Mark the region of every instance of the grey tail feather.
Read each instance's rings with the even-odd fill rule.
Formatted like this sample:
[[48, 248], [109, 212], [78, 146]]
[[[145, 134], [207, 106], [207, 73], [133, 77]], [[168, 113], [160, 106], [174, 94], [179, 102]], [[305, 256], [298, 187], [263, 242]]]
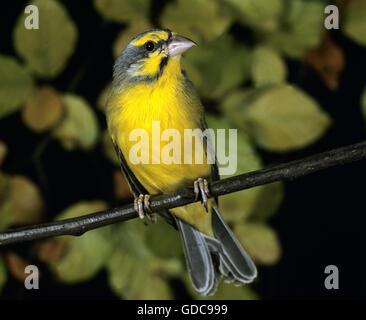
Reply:
[[251, 259], [241, 246], [221, 216], [217, 208], [213, 207], [212, 212], [212, 222], [215, 238], [207, 236], [197, 230], [189, 224], [176, 217], [176, 221], [182, 237], [187, 266], [193, 287], [200, 295], [210, 295], [214, 294], [221, 277], [223, 277], [225, 282], [232, 282], [236, 285], [240, 285], [252, 282], [258, 274], [255, 265]]
[[206, 241], [204, 235], [189, 224], [178, 218], [176, 218], [177, 223], [182, 239], [188, 272], [194, 289], [201, 295], [212, 295], [216, 290], [217, 285], [219, 281], [219, 277], [215, 271], [212, 258]]

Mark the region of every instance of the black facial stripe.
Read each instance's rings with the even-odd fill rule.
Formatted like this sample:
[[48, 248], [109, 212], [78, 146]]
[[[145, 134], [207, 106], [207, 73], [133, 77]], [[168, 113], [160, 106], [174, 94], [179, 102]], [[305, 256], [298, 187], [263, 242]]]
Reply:
[[[151, 77], [150, 81], [154, 79], [156, 80], [162, 75], [164, 67], [167, 65], [169, 58], [168, 56], [163, 56], [159, 65], [159, 72], [154, 76], [148, 76], [146, 77]], [[163, 49], [163, 45], [167, 42], [164, 40], [160, 40], [157, 42], [152, 41], [157, 45], [153, 51], [150, 51], [153, 52], [159, 49], [161, 54]], [[150, 53], [149, 51], [146, 50], [145, 44], [141, 45], [137, 47], [139, 51], [139, 52], [144, 53], [144, 55], [147, 59]], [[153, 40], [148, 40], [151, 41]]]
[[161, 61], [159, 67], [160, 71], [160, 75], [161, 75], [165, 66], [167, 65], [169, 58], [168, 56], [164, 56]]
[[135, 77], [131, 79], [134, 83], [141, 83], [139, 82], [151, 83], [157, 81], [162, 74], [163, 72], [164, 67], [166, 66], [169, 60], [169, 58], [167, 57], [163, 57], [160, 63], [159, 67], [159, 71], [154, 75], [140, 75]]

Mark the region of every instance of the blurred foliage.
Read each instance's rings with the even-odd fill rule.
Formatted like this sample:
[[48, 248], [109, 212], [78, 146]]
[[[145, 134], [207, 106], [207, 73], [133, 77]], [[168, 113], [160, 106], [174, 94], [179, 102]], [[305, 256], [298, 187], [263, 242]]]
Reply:
[[353, 0], [346, 6], [343, 19], [344, 28], [342, 28], [347, 36], [348, 36], [353, 40], [361, 45], [366, 46], [366, 21], [365, 17], [366, 9], [366, 2], [362, 0]]
[[236, 43], [230, 35], [225, 35], [218, 38], [213, 42], [200, 44], [200, 50], [194, 50], [188, 51], [184, 60], [183, 65], [191, 79], [193, 81], [203, 97], [213, 99], [221, 97], [231, 89], [237, 87], [247, 79], [249, 75], [249, 51], [244, 45]]
[[0, 294], [2, 290], [2, 289], [5, 284], [7, 280], [7, 275], [4, 263], [3, 264], [3, 260], [1, 256], [0, 257]]
[[[115, 249], [111, 258], [107, 262], [107, 268], [109, 276], [109, 282], [114, 292], [119, 296], [128, 299], [173, 299], [174, 295], [168, 281], [172, 277], [179, 277], [183, 272], [183, 265], [180, 259], [182, 252], [174, 242], [179, 242], [179, 235], [173, 230], [169, 230], [169, 226], [160, 220], [156, 226], [161, 230], [155, 230], [160, 234], [164, 234], [164, 244], [156, 236], [151, 234], [154, 230], [146, 230], [156, 228], [147, 228], [136, 220], [127, 223], [115, 226]], [[161, 243], [166, 250], [156, 249]], [[153, 239], [154, 243], [149, 242]]]
[[[366, 87], [365, 87], [362, 94], [361, 99], [361, 109], [363, 116], [366, 122]], [[1, 160], [1, 155], [0, 158]]]
[[67, 150], [72, 150], [79, 147], [85, 150], [91, 149], [96, 143], [99, 137], [99, 125], [95, 114], [88, 103], [83, 98], [73, 94], [65, 94], [63, 98], [63, 103], [65, 107], [65, 115], [60, 124], [52, 131], [52, 135], [56, 138], [59, 139], [63, 146]]
[[333, 41], [328, 32], [326, 32], [319, 46], [315, 48], [308, 50], [305, 57], [305, 61], [308, 65], [312, 67], [314, 71], [318, 74], [326, 86], [331, 90], [335, 91], [338, 87], [340, 75], [345, 67], [345, 56], [341, 48]]
[[36, 185], [30, 180], [27, 177], [19, 175], [10, 175], [0, 172], [0, 230], [4, 230], [11, 225], [22, 225], [39, 223], [42, 219], [44, 211], [44, 202], [40, 191]]
[[30, 262], [17, 253], [13, 252], [9, 251], [11, 252], [7, 252], [4, 254], [4, 258], [5, 264], [7, 269], [11, 275], [13, 277], [17, 280], [22, 283], [24, 283], [25, 279], [26, 279], [27, 275], [24, 271], [26, 267], [26, 266], [30, 264]]
[[[238, 174], [264, 168], [259, 150], [278, 153], [284, 153], [304, 148], [322, 137], [332, 123], [330, 117], [312, 97], [294, 84], [288, 83], [288, 61], [292, 59], [305, 63], [312, 67], [329, 89], [336, 90], [345, 61], [341, 48], [334, 43], [323, 27], [324, 7], [330, 1], [314, 0], [174, 0], [162, 5], [152, 20], [152, 0], [94, 0], [93, 4], [100, 17], [108, 22], [121, 23], [121, 30], [109, 50], [115, 59], [134, 35], [152, 27], [165, 27], [199, 42], [199, 47], [188, 51], [183, 60], [184, 67], [204, 100], [209, 102], [207, 121], [211, 128], [238, 128]], [[61, 76], [77, 47], [78, 33], [77, 26], [60, 0], [37, 0], [30, 2], [40, 9], [40, 30], [28, 30], [23, 27], [26, 14], [20, 13], [13, 31], [14, 48], [18, 57], [0, 55], [0, 120], [19, 110], [24, 125], [34, 133], [47, 135], [58, 140], [67, 152], [75, 150], [86, 152], [97, 148], [112, 164], [111, 177], [115, 199], [131, 202], [131, 194], [118, 168], [118, 160], [103, 121], [97, 115], [104, 110], [111, 84], [105, 82], [95, 105], [73, 92], [62, 92], [57, 86], [57, 82], [46, 82]], [[157, 224], [146, 228], [137, 220], [93, 230], [80, 237], [63, 237], [39, 241], [34, 248], [39, 260], [46, 263], [56, 279], [62, 283], [78, 283], [92, 278], [102, 269], [107, 271], [109, 286], [117, 296], [127, 299], [170, 299], [175, 297], [170, 280], [182, 280], [192, 298], [203, 299], [193, 291], [185, 270], [183, 254], [178, 233], [160, 219]], [[225, 218], [232, 227], [239, 240], [258, 265], [273, 265], [281, 258], [281, 244], [275, 230], [270, 225], [270, 219], [279, 209], [285, 195], [283, 183], [275, 183], [220, 197], [220, 206]], [[42, 221], [47, 208], [39, 187], [27, 177], [0, 172], [0, 231], [15, 225], [23, 225]], [[344, 34], [360, 45], [366, 46], [366, 1], [352, 0], [345, 5], [342, 20]], [[103, 200], [84, 201], [80, 200], [57, 214], [57, 219], [64, 219], [105, 209], [111, 204]], [[223, 282], [212, 299], [258, 299], [251, 286], [237, 287]], [[7, 280], [7, 270], [15, 276], [25, 260], [13, 254], [0, 257], [0, 290]], [[10, 152], [4, 142], [0, 141], [0, 167]], [[233, 30], [233, 26], [251, 34], [251, 41], [246, 41]], [[362, 110], [366, 119], [366, 87], [362, 99]]]
[[0, 166], [1, 166], [5, 159], [7, 152], [7, 148], [6, 144], [2, 141], [0, 139]]
[[269, 2], [265, 0], [228, 0], [227, 3], [231, 8], [234, 16], [236, 20], [243, 24], [251, 27], [256, 30], [270, 31], [274, 31], [278, 27], [280, 16], [284, 8], [284, 0], [274, 0]]
[[15, 58], [2, 55], [0, 55], [0, 72], [1, 76], [0, 83], [0, 118], [4, 117], [18, 110], [25, 101], [31, 92], [33, 87], [33, 80], [27, 69], [18, 63]]
[[148, 21], [149, 15], [150, 4], [150, 0], [137, 0], [131, 1], [109, 0], [94, 0], [93, 2], [96, 10], [107, 20], [120, 23], [127, 22], [134, 23], [137, 21]]
[[[313, 142], [321, 136], [328, 127], [330, 123], [329, 117], [319, 107], [316, 101], [296, 87], [288, 85], [279, 85], [263, 89], [259, 95], [254, 91], [247, 95], [236, 108], [241, 107], [242, 124], [243, 128], [247, 128], [259, 146], [270, 151], [285, 152], [301, 148]], [[231, 115], [236, 115], [233, 111]]]
[[284, 152], [295, 150], [303, 147], [313, 142], [324, 134], [331, 122], [329, 117], [319, 106], [315, 100], [300, 89], [288, 84], [281, 84], [257, 89], [243, 90], [234, 92], [226, 97], [223, 101], [223, 109], [224, 113], [236, 126], [249, 134], [260, 147], [269, 151]]
[[20, 16], [14, 30], [14, 45], [17, 52], [25, 61], [31, 70], [36, 74], [42, 77], [48, 78], [52, 78], [58, 75], [66, 66], [67, 60], [74, 51], [78, 35], [76, 26], [69, 16], [62, 4], [55, 0], [36, 0], [31, 3], [39, 8], [39, 23], [40, 27], [37, 31], [29, 30], [24, 27], [24, 21], [27, 16], [25, 13]]
[[265, 224], [261, 223], [237, 223], [234, 228], [234, 233], [237, 237], [240, 242], [244, 244], [245, 248], [250, 256], [259, 264], [267, 265], [271, 265], [277, 263], [280, 257], [281, 253], [281, 248], [278, 237], [276, 233], [272, 228]]
[[12, 224], [12, 217], [11, 206], [12, 202], [11, 200], [10, 183], [8, 177], [4, 173], [0, 172], [0, 230], [4, 230], [9, 226]]
[[[108, 237], [108, 228], [101, 228], [87, 233], [82, 238], [77, 238], [70, 236], [59, 237], [55, 240], [61, 243], [64, 248], [63, 254], [55, 261], [50, 263], [50, 267], [60, 281], [67, 283], [72, 283], [82, 281], [88, 279], [96, 274], [112, 251], [111, 242], [107, 241]], [[60, 220], [79, 216], [88, 212], [95, 212], [107, 209], [107, 204], [102, 201], [95, 200], [90, 202], [79, 202], [66, 209], [56, 217], [56, 220]]]
[[182, 34], [198, 42], [207, 41], [213, 41], [227, 30], [233, 20], [232, 16], [227, 13], [229, 13], [220, 1], [202, 0], [191, 1], [181, 0], [177, 0], [177, 1], [169, 3], [164, 8], [160, 21], [162, 26], [169, 28], [180, 34]]
[[286, 80], [287, 72], [287, 68], [284, 62], [278, 52], [272, 48], [264, 46], [259, 46], [253, 50], [253, 54], [251, 62], [251, 73], [253, 82], [256, 87], [259, 87], [283, 82]]
[[324, 32], [323, 24], [324, 16], [324, 3], [321, 1], [303, 0], [287, 1], [283, 1], [284, 6], [279, 21], [279, 29], [275, 28], [264, 34], [265, 41], [269, 45], [273, 46], [288, 56], [295, 59], [302, 59], [307, 50], [318, 45]]
[[22, 110], [22, 118], [24, 123], [27, 127], [35, 132], [40, 133], [44, 132], [50, 129], [58, 123], [61, 119], [64, 113], [64, 106], [61, 95], [53, 88], [50, 86], [45, 86], [47, 87], [42, 87], [33, 91], [32, 95], [28, 98]]

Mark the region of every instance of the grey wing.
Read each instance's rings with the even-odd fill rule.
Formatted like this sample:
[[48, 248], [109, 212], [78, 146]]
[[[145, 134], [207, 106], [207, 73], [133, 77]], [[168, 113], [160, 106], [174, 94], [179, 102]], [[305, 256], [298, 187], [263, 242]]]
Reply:
[[117, 144], [113, 143], [120, 162], [122, 172], [126, 178], [130, 186], [132, 192], [135, 197], [137, 197], [141, 194], [145, 194], [149, 193], [147, 191], [138, 180], [135, 176], [134, 174], [128, 166], [128, 165], [121, 150], [118, 146]]
[[[125, 158], [121, 150], [118, 146], [118, 145], [113, 142], [114, 146], [120, 162], [122, 172], [126, 178], [130, 187], [131, 190], [134, 196], [137, 197], [141, 194], [145, 194], [144, 195], [148, 194], [147, 190], [146, 189], [140, 182], [129, 167]], [[165, 210], [157, 213], [161, 216], [170, 224], [175, 228], [177, 228], [176, 223], [174, 219], [168, 210]]]
[[[217, 164], [217, 159], [215, 154], [215, 160], [214, 164], [211, 165], [211, 177], [212, 181], [216, 181], [220, 180], [219, 172]], [[208, 127], [205, 119], [204, 116], [201, 119], [201, 127], [203, 131], [207, 129]], [[218, 205], [218, 197], [215, 197], [215, 200]], [[207, 145], [207, 142], [206, 143]]]

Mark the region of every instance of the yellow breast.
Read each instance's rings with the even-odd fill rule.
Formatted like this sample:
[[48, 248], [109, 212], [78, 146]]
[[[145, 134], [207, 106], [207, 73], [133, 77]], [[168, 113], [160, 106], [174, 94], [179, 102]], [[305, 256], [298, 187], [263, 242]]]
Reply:
[[[181, 141], [181, 163], [166, 164], [156, 158], [157, 155], [161, 156], [164, 148], [170, 141], [160, 141], [160, 144], [153, 143], [153, 122], [159, 122], [161, 134], [167, 129], [176, 129], [182, 139], [184, 135], [184, 129], [195, 129], [201, 127], [200, 123], [203, 111], [198, 98], [187, 95], [184, 86], [184, 78], [181, 72], [179, 59], [170, 59], [163, 73], [155, 83], [140, 83], [132, 85], [128, 88], [116, 93], [110, 98], [107, 109], [108, 126], [113, 140], [120, 148], [129, 166], [137, 178], [150, 194], [169, 193], [183, 186], [191, 186], [193, 181], [199, 177], [209, 177], [211, 169], [204, 156], [203, 164], [196, 164], [194, 160], [195, 152], [193, 147], [192, 154], [192, 164], [184, 164], [184, 141]], [[135, 129], [142, 129], [146, 131], [149, 137], [149, 148], [140, 152], [148, 152], [149, 164], [133, 164], [129, 156], [130, 150], [136, 145], [136, 141], [130, 141], [130, 133]]]

